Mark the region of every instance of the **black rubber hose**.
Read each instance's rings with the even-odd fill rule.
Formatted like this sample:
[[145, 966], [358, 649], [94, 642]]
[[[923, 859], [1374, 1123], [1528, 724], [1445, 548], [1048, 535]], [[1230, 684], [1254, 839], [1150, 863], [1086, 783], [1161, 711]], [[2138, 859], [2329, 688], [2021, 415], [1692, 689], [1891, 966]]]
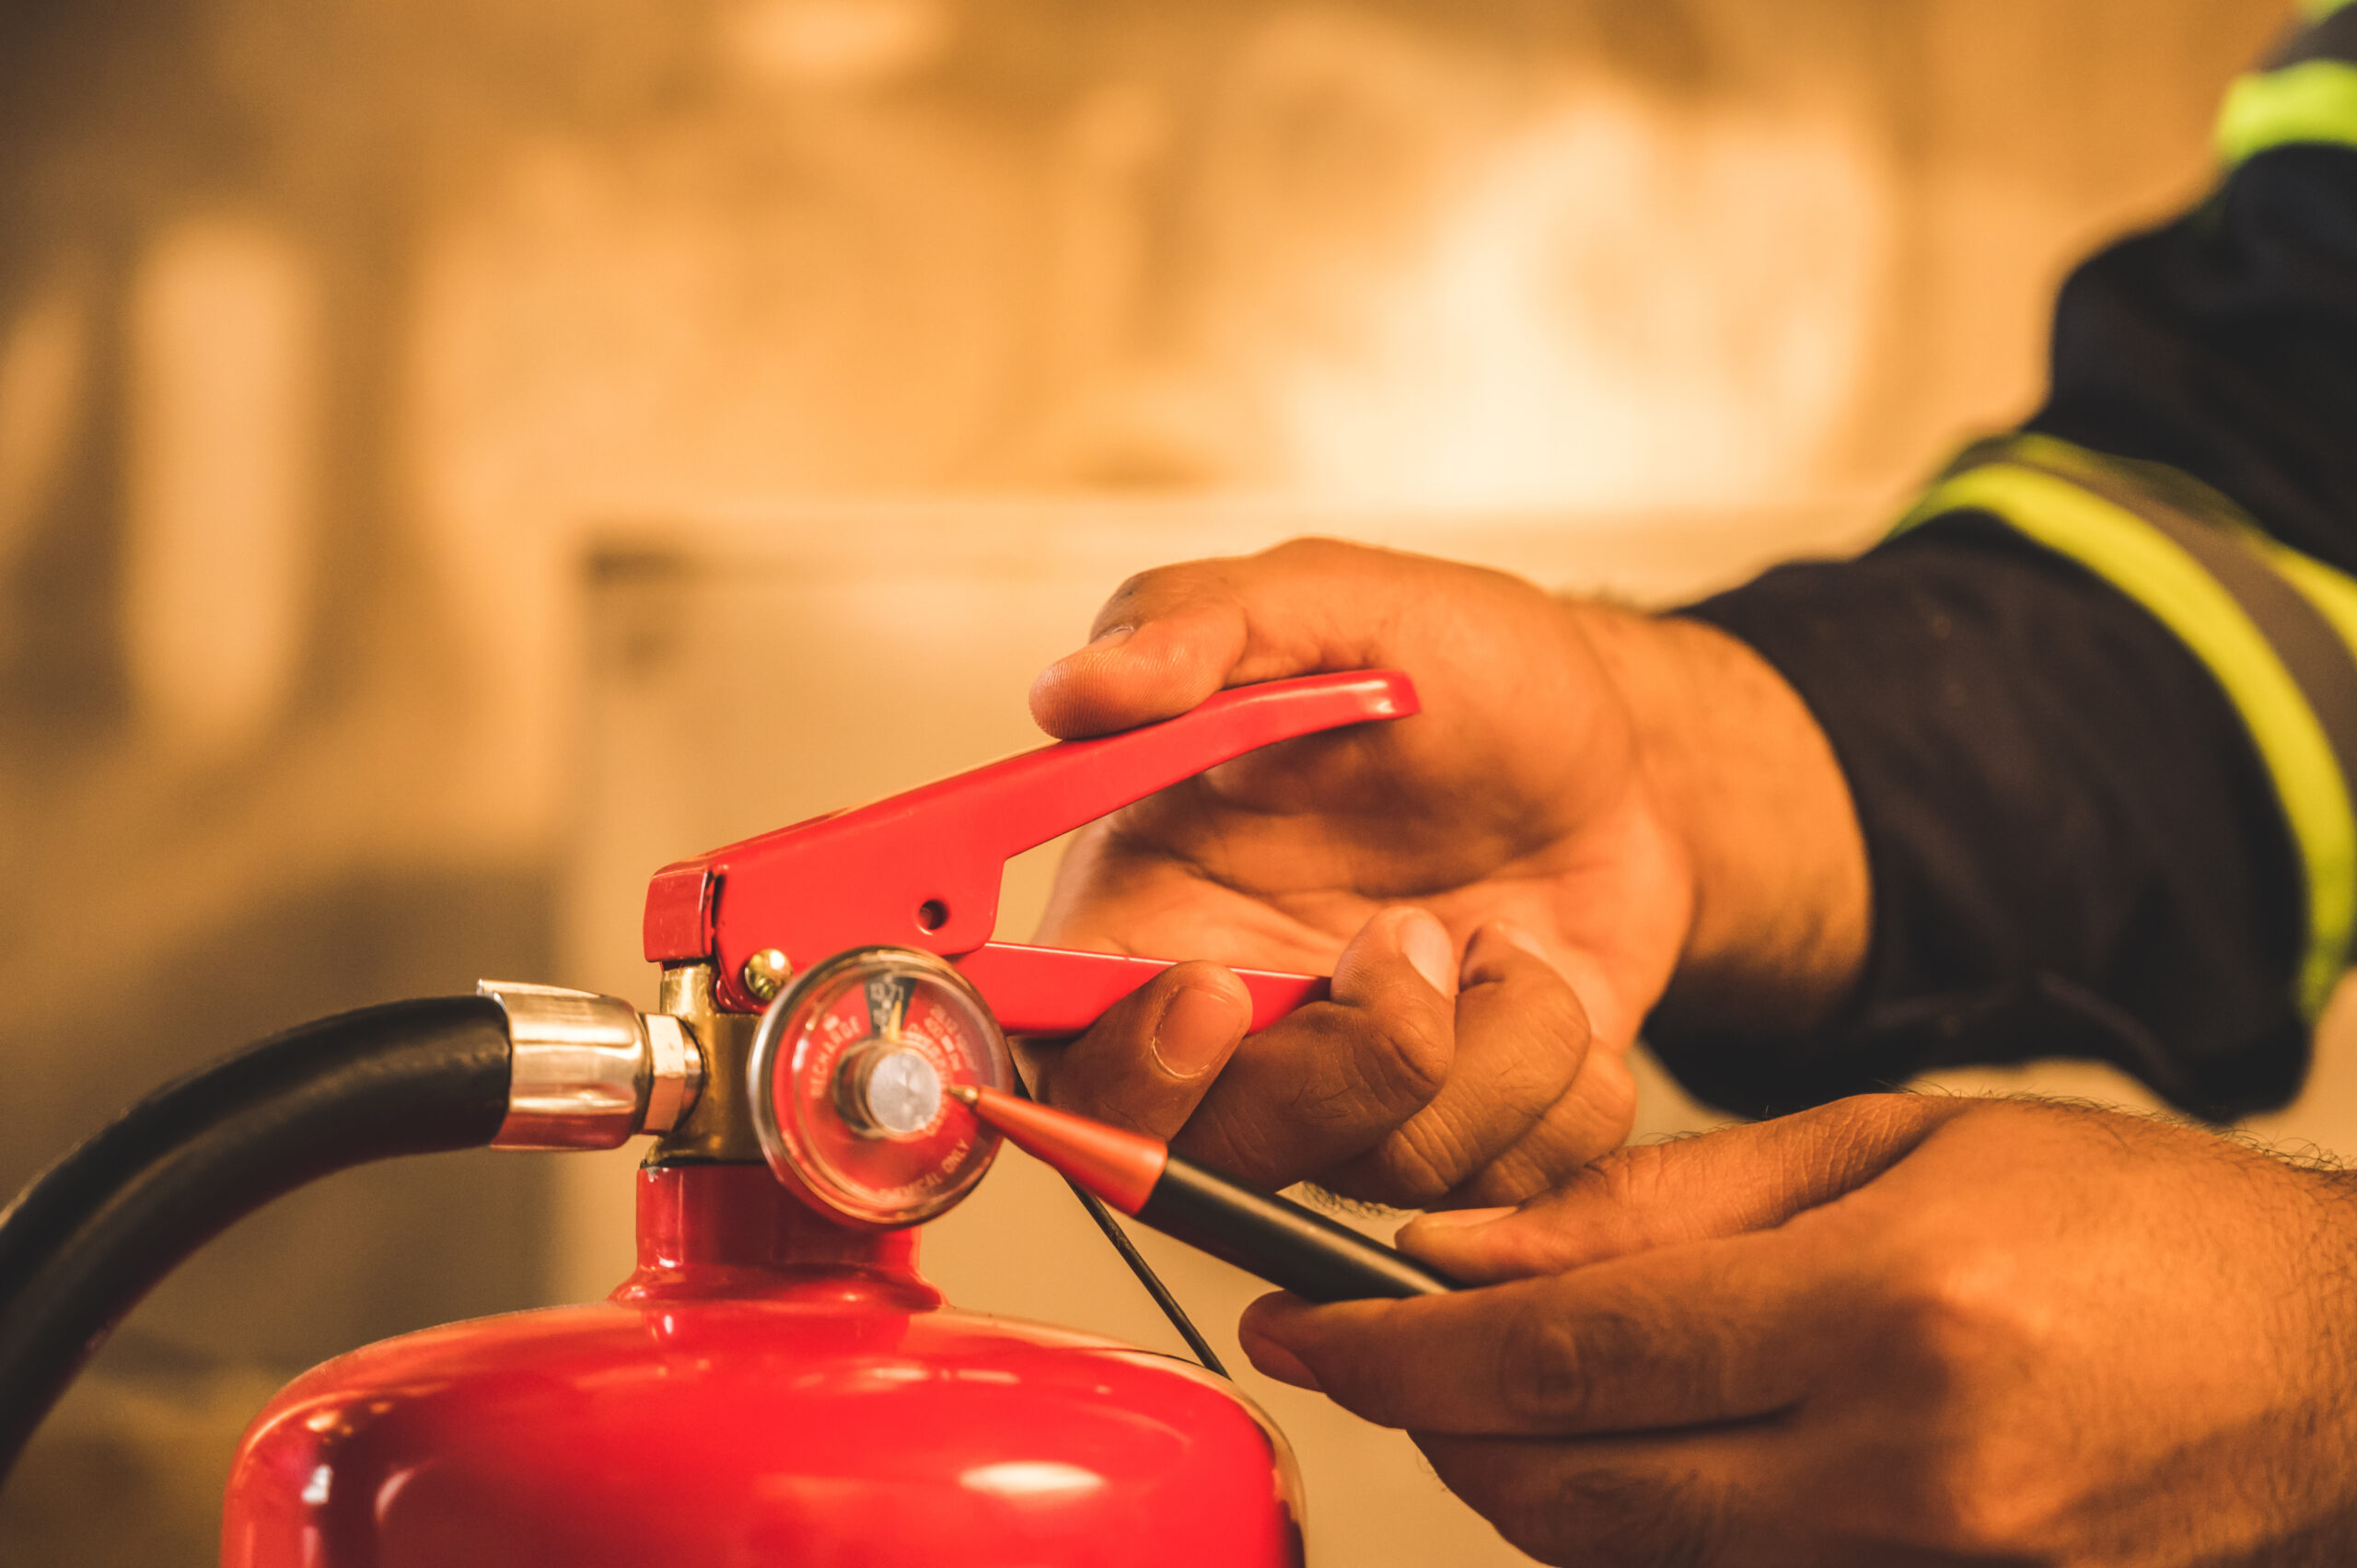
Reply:
[[491, 998], [468, 996], [407, 1001], [343, 1014], [277, 1035], [157, 1090], [58, 1161], [0, 1212], [0, 1481], [44, 1416], [123, 1316], [173, 1268], [232, 1223], [289, 1191], [338, 1170], [385, 1158], [479, 1146], [493, 1139], [507, 1110], [511, 1056], [504, 1010]]

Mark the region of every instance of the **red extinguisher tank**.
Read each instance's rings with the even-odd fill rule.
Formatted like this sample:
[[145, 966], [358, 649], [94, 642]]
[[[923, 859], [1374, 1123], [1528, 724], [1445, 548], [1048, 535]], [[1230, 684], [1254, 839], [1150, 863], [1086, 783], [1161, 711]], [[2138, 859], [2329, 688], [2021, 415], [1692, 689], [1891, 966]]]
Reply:
[[1290, 1452], [1271, 1423], [1223, 1380], [1187, 1364], [1086, 1335], [952, 1310], [915, 1271], [915, 1232], [848, 1230], [817, 1215], [758, 1164], [678, 1164], [648, 1167], [638, 1179], [638, 1270], [606, 1302], [457, 1324], [376, 1344], [322, 1365], [289, 1386], [258, 1416], [240, 1447], [228, 1489], [222, 1560], [230, 1568], [876, 1568], [1203, 1564], [1275, 1568], [1302, 1562], [1300, 1500]]

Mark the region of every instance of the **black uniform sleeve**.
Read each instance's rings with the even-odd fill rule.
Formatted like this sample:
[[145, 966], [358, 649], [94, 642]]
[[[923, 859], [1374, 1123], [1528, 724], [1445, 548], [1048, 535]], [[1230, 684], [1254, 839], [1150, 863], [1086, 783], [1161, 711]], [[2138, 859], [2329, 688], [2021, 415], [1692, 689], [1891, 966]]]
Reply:
[[2357, 899], [2357, 6], [2334, 10], [2234, 88], [2220, 132], [2230, 172], [2214, 197], [2174, 224], [2113, 246], [2077, 270], [2057, 305], [2050, 401], [2021, 433], [1968, 449], [1890, 540], [1855, 562], [1792, 564], [1685, 611], [1743, 638], [1784, 673], [1823, 726], [1850, 783], [1867, 843], [1874, 905], [1870, 956], [1858, 993], [1833, 1026], [1802, 1041], [1678, 1031], [1657, 1018], [1650, 1043], [1701, 1098], [1744, 1114], [1771, 1114], [1956, 1064], [2063, 1057], [2115, 1062], [2183, 1109], [2221, 1120], [2286, 1101], [2305, 1076], [2312, 1022], [2347, 961]]

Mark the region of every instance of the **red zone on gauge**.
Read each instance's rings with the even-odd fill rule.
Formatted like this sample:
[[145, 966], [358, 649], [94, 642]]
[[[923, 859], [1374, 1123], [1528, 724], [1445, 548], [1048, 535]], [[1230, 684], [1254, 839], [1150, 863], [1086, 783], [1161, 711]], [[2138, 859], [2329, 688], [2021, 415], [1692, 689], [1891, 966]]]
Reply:
[[[735, 1012], [758, 1011], [762, 1002], [745, 988], [746, 960], [772, 947], [784, 953], [795, 973], [849, 948], [877, 944], [919, 949], [953, 959], [1010, 1033], [1074, 1035], [1171, 961], [992, 941], [1005, 860], [1133, 802], [1265, 745], [1419, 712], [1414, 685], [1403, 672], [1376, 670], [1306, 677], [1225, 690], [1179, 716], [1115, 735], [1043, 747], [856, 808], [831, 813], [664, 867], [650, 883], [644, 928], [645, 957], [656, 963], [712, 962], [721, 1005]], [[1254, 1001], [1254, 1029], [1327, 993], [1324, 978], [1237, 969]], [[1320, 745], [1386, 744], [1381, 729], [1329, 737]]]

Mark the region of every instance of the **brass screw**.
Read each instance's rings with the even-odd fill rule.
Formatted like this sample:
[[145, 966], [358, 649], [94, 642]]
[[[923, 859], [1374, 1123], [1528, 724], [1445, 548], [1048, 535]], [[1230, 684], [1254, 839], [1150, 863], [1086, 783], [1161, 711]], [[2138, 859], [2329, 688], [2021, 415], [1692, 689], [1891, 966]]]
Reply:
[[757, 1000], [765, 1003], [772, 1001], [782, 992], [791, 973], [791, 966], [786, 955], [781, 950], [772, 947], [757, 952], [746, 960], [740, 972], [745, 990]]

